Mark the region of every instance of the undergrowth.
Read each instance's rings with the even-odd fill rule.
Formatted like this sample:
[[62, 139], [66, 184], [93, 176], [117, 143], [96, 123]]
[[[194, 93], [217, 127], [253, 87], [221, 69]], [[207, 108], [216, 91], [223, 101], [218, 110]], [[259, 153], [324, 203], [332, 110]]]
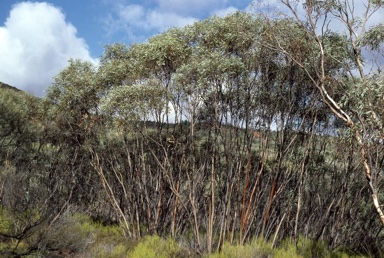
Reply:
[[[302, 257], [323, 258], [332, 258], [365, 257], [341, 249], [330, 251], [326, 243], [320, 241], [316, 242], [304, 237], [300, 237], [296, 242], [292, 239], [287, 239], [272, 247], [272, 243], [261, 238], [257, 238], [244, 245], [238, 245], [225, 242], [219, 250], [210, 254], [198, 254], [193, 250], [182, 245], [170, 238], [165, 238], [155, 235], [148, 235], [139, 240], [130, 240], [124, 236], [122, 228], [118, 225], [107, 225], [97, 222], [86, 216], [77, 214], [73, 215], [67, 214], [52, 226], [47, 229], [42, 236], [42, 231], [37, 231], [27, 239], [20, 242], [16, 247], [12, 241], [5, 242], [0, 240], [0, 253], [11, 248], [20, 248], [20, 252], [27, 249], [31, 239], [42, 237], [39, 244], [39, 250], [25, 257], [59, 257], [100, 258], [108, 257], [111, 258], [139, 258], [143, 257], [148, 258], [194, 258], [198, 257], [209, 258], [252, 258], [256, 257], [297, 258]], [[3, 231], [10, 228], [9, 219], [5, 219], [6, 215], [5, 211], [0, 211], [0, 229]]]

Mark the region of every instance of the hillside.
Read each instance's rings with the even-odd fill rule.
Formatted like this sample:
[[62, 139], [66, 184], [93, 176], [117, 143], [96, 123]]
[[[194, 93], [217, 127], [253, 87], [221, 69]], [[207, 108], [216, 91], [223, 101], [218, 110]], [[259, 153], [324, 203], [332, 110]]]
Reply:
[[15, 87], [14, 87], [2, 82], [0, 82], [0, 89], [10, 89], [16, 91], [21, 91], [21, 90]]

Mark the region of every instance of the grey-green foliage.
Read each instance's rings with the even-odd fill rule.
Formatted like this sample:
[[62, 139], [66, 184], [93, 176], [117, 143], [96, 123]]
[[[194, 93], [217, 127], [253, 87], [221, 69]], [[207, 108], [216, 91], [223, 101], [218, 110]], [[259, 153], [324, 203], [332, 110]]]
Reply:
[[51, 177], [56, 178], [57, 182], [65, 186], [60, 188], [62, 199], [69, 198], [73, 203], [90, 202], [97, 196], [98, 186], [95, 182], [97, 175], [91, 171], [91, 167], [89, 155], [89, 148], [93, 146], [97, 146], [97, 134], [104, 134], [99, 131], [100, 127], [101, 117], [99, 110], [99, 99], [103, 94], [105, 86], [99, 83], [99, 78], [96, 74], [96, 67], [91, 63], [78, 60], [70, 60], [68, 66], [56, 76], [54, 82], [48, 90], [47, 95], [43, 101], [42, 105], [45, 115], [42, 120], [45, 130], [44, 135], [46, 140], [51, 144], [51, 149], [57, 153], [52, 160], [53, 165], [56, 169], [51, 172]]
[[382, 48], [382, 44], [384, 40], [384, 24], [382, 23], [380, 23], [372, 27], [364, 34], [364, 38], [362, 40], [362, 44], [363, 46], [367, 46], [372, 50], [376, 50], [380, 51], [380, 45]]
[[55, 80], [51, 87], [48, 88], [46, 99], [55, 105], [51, 108], [69, 112], [73, 117], [77, 111], [82, 115], [84, 115], [90, 112], [95, 112], [98, 94], [102, 89], [96, 84], [95, 69], [91, 63], [85, 62], [78, 60], [70, 60], [69, 65], [55, 77]]
[[132, 67], [135, 64], [129, 61], [129, 50], [127, 46], [123, 44], [115, 44], [111, 45], [105, 46], [104, 54], [100, 62], [100, 66], [97, 70], [97, 83], [104, 86], [107, 89], [115, 85], [121, 85], [128, 77]]
[[367, 2], [371, 3], [376, 7], [380, 7], [384, 5], [384, 1], [380, 0], [370, 0]]
[[189, 47], [180, 30], [176, 29], [172, 29], [159, 36], [151, 38], [147, 43], [134, 45], [128, 49], [120, 45], [108, 46], [100, 68], [98, 72], [98, 77], [103, 81], [107, 82], [109, 88], [102, 101], [102, 107], [104, 111], [109, 112], [128, 120], [153, 119], [160, 114], [168, 115], [168, 102], [172, 101], [169, 89], [171, 80], [171, 75], [189, 54]]
[[[371, 140], [371, 141], [378, 142], [382, 141], [384, 129], [383, 124], [384, 113], [383, 109], [384, 101], [384, 82], [382, 74], [375, 74], [370, 77], [360, 80], [354, 82], [354, 86], [349, 88], [346, 95], [343, 97], [344, 103], [348, 109], [354, 110], [358, 122], [357, 124], [364, 136]], [[351, 80], [345, 83], [352, 83]]]
[[104, 91], [105, 85], [99, 83], [100, 79], [96, 74], [96, 69], [91, 63], [78, 60], [70, 60], [68, 66], [56, 76], [54, 81], [47, 91], [47, 95], [44, 100], [47, 126], [53, 131], [58, 130], [50, 136], [56, 139], [66, 139], [67, 143], [73, 145], [81, 145], [92, 131], [97, 123], [99, 114], [99, 100]]
[[106, 113], [116, 117], [115, 119], [124, 123], [124, 121], [128, 122], [146, 120], [158, 112], [162, 112], [166, 109], [167, 103], [167, 92], [161, 87], [157, 86], [157, 82], [152, 82], [148, 80], [141, 85], [124, 85], [111, 88], [106, 96], [102, 99], [100, 108]]

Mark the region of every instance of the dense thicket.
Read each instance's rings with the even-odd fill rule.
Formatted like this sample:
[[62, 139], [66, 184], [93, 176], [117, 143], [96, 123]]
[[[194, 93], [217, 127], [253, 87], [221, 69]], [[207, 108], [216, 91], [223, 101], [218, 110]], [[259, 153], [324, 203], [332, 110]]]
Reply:
[[374, 134], [379, 130], [361, 111], [361, 99], [356, 87], [370, 98], [380, 119], [384, 118], [382, 92], [371, 93], [369, 83], [383, 87], [382, 75], [378, 73], [371, 78], [358, 79], [350, 72], [357, 67], [349, 41], [342, 34], [328, 33], [322, 35], [321, 42], [328, 49], [326, 59], [321, 59], [319, 44], [301, 24], [289, 18], [272, 20], [239, 12], [223, 18], [213, 17], [182, 29], [173, 29], [152, 38], [145, 43], [128, 46], [120, 44], [107, 46], [98, 68], [81, 61], [73, 61], [57, 76], [43, 101], [7, 88], [0, 91], [0, 183], [1, 212], [0, 237], [2, 242], [7, 243], [1, 252], [11, 254], [19, 252], [14, 242], [28, 241], [26, 252], [57, 247], [47, 239], [48, 229], [60, 227], [60, 217], [66, 212], [82, 212], [106, 223], [120, 222], [127, 237], [136, 238], [155, 233], [183, 241], [199, 252], [217, 250], [224, 241], [242, 244], [260, 235], [276, 244], [282, 239], [302, 236], [327, 242], [331, 248], [345, 246], [352, 250], [377, 254], [384, 243], [383, 228], [371, 203], [370, 190], [365, 180], [360, 146], [351, 135], [354, 131], [339, 121], [322, 97], [322, 92], [313, 84], [322, 80], [314, 66], [301, 64], [321, 63], [327, 78], [327, 93], [344, 108], [352, 111], [352, 119], [364, 125], [357, 129], [362, 135], [377, 189], [383, 188], [381, 180], [384, 156], [382, 136]]

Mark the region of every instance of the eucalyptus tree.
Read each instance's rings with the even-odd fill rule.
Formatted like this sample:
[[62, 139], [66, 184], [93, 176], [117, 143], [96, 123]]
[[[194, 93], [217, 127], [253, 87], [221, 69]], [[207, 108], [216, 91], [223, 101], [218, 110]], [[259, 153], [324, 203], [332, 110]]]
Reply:
[[[289, 9], [291, 13], [290, 20], [294, 20], [295, 24], [305, 31], [303, 37], [296, 38], [299, 42], [293, 46], [306, 45], [308, 41], [315, 46], [316, 51], [304, 53], [299, 49], [292, 48], [285, 44], [285, 40], [273, 34], [275, 45], [268, 45], [270, 49], [279, 51], [302, 69], [310, 80], [312, 85], [321, 95], [321, 100], [326, 104], [330, 111], [350, 129], [349, 136], [355, 140], [360, 151], [360, 158], [371, 193], [374, 206], [381, 221], [384, 226], [384, 215], [380, 206], [380, 199], [378, 191], [381, 187], [381, 174], [382, 166], [374, 160], [380, 159], [376, 150], [372, 150], [373, 142], [383, 142], [382, 108], [377, 108], [381, 105], [382, 85], [381, 65], [379, 57], [383, 55], [382, 48], [382, 42], [383, 28], [382, 24], [374, 24], [369, 29], [370, 19], [377, 13], [383, 10], [383, 1], [296, 1], [282, 0], [281, 3]], [[330, 73], [328, 69], [331, 64], [336, 64], [339, 68]], [[283, 26], [279, 32], [283, 30], [292, 31], [292, 26]], [[331, 26], [335, 24], [335, 29]]]
[[63, 196], [68, 196], [68, 200], [67, 204], [76, 204], [80, 206], [86, 203], [91, 203], [97, 195], [98, 189], [95, 179], [97, 179], [91, 169], [90, 164], [88, 147], [95, 145], [95, 139], [97, 135], [101, 121], [98, 104], [103, 87], [96, 83], [96, 70], [92, 63], [76, 60], [70, 60], [68, 66], [56, 76], [54, 81], [47, 91], [47, 95], [44, 100], [43, 107], [45, 115], [43, 122], [45, 129], [44, 133], [47, 140], [51, 141], [53, 149], [57, 152], [56, 159], [52, 159], [52, 164], [62, 170], [53, 176], [61, 179], [63, 187]]
[[[244, 210], [245, 194], [243, 204], [238, 201], [243, 192], [238, 184], [245, 172], [244, 166], [250, 158], [248, 153], [252, 143], [251, 135], [258, 124], [257, 107], [258, 103], [252, 97], [258, 95], [258, 82], [256, 76], [258, 64], [262, 62], [259, 58], [260, 53], [254, 44], [254, 40], [258, 35], [262, 26], [262, 21], [254, 19], [252, 15], [239, 12], [223, 18], [213, 17], [195, 24], [187, 29], [193, 46], [190, 61], [185, 64], [178, 69], [175, 77], [177, 86], [183, 90], [183, 102], [189, 116], [192, 138], [195, 134], [204, 135], [203, 145], [199, 148], [203, 155], [198, 160], [203, 165], [202, 170], [210, 183], [204, 189], [210, 189], [207, 207], [199, 212], [205, 215], [207, 234], [207, 246], [210, 251], [212, 247], [214, 235], [219, 234], [218, 244], [228, 238], [234, 230], [238, 231], [239, 212], [238, 208], [242, 205]], [[216, 193], [221, 193], [223, 199]], [[244, 191], [249, 194], [245, 186]]]
[[[316, 48], [312, 41], [303, 43], [299, 40], [306, 35], [306, 31], [292, 20], [276, 20], [272, 27], [262, 18], [239, 12], [223, 18], [213, 17], [182, 29], [172, 29], [149, 40], [145, 43], [126, 47], [122, 45], [108, 46], [97, 74], [101, 84], [106, 86], [100, 104], [103, 114], [110, 118], [108, 123], [109, 131], [100, 143], [101, 149], [92, 149], [92, 164], [98, 173], [112, 205], [131, 236], [138, 237], [143, 233], [140, 224], [145, 224], [148, 232], [167, 232], [169, 228], [173, 237], [192, 229], [196, 246], [211, 251], [227, 240], [244, 243], [254, 235], [262, 235], [268, 238], [276, 231], [275, 239], [285, 217], [287, 225], [283, 231], [282, 236], [290, 235], [291, 230], [297, 236], [306, 229], [316, 235], [323, 232], [324, 221], [319, 221], [320, 211], [306, 223], [301, 223], [300, 218], [310, 215], [312, 209], [302, 209], [303, 205], [310, 204], [310, 193], [303, 193], [310, 183], [309, 176], [318, 177], [317, 164], [332, 145], [323, 143], [326, 139], [313, 136], [329, 127], [332, 120], [319, 99], [319, 92], [306, 86], [311, 82], [299, 65], [278, 51], [271, 51], [271, 46], [276, 42], [274, 36], [284, 39], [285, 46], [309, 54], [315, 52]], [[327, 73], [338, 73], [339, 64], [329, 59]], [[336, 35], [327, 39], [335, 43], [343, 40]], [[173, 124], [170, 117], [171, 106], [175, 117]], [[150, 127], [150, 120], [155, 120], [155, 127]], [[319, 203], [324, 211], [328, 208], [323, 203]], [[282, 29], [291, 26], [288, 34]], [[341, 53], [342, 41], [336, 52]], [[325, 185], [325, 178], [318, 178]], [[307, 163], [313, 157], [314, 163]], [[310, 226], [319, 220], [315, 227]]]
[[[94, 152], [94, 160], [93, 164], [102, 177], [103, 184], [113, 202], [113, 207], [124, 221], [128, 234], [135, 237], [140, 237], [142, 229], [140, 225], [144, 223], [147, 227], [147, 231], [164, 231], [167, 225], [160, 222], [168, 215], [162, 210], [169, 209], [169, 203], [163, 201], [167, 199], [173, 200], [177, 203], [178, 195], [175, 189], [174, 172], [176, 156], [168, 156], [171, 148], [169, 144], [176, 134], [177, 127], [169, 125], [173, 122], [180, 123], [176, 93], [171, 90], [172, 75], [177, 67], [188, 55], [189, 47], [179, 29], [173, 29], [163, 34], [152, 38], [146, 43], [133, 45], [129, 48], [120, 44], [108, 46], [97, 73], [101, 84], [107, 86], [100, 103], [100, 107], [103, 113], [109, 117], [109, 125], [115, 134], [107, 133], [108, 136], [103, 143], [108, 151]], [[122, 150], [118, 156], [116, 150], [109, 149], [118, 144]], [[156, 127], [148, 126], [154, 124]], [[154, 189], [154, 185], [159, 186]]]
[[[199, 239], [201, 223], [206, 223], [208, 234], [208, 248], [211, 249], [217, 208], [220, 199], [216, 197], [217, 183], [226, 185], [227, 201], [223, 204], [221, 235], [225, 235], [224, 228], [228, 227], [230, 215], [225, 213], [225, 209], [229, 210], [229, 186], [235, 181], [230, 179], [236, 176], [236, 165], [242, 171], [241, 164], [231, 164], [238, 154], [242, 160], [246, 152], [245, 145], [233, 155], [230, 149], [237, 144], [241, 147], [239, 132], [244, 119], [242, 107], [251, 105], [249, 94], [252, 90], [248, 82], [249, 76], [247, 69], [255, 64], [248, 52], [251, 48], [254, 36], [255, 23], [251, 15], [238, 13], [225, 19], [213, 18], [182, 29], [173, 29], [150, 39], [146, 43], [134, 45], [129, 48], [119, 45], [108, 46], [97, 73], [101, 83], [107, 85], [101, 104], [102, 112], [109, 114], [113, 121], [121, 122], [123, 145], [127, 150], [126, 156], [129, 161], [125, 169], [134, 175], [138, 173], [138, 168], [142, 171], [131, 189], [140, 189], [141, 194], [136, 196], [136, 208], [124, 212], [119, 205], [114, 205], [121, 215], [131, 217], [125, 222], [130, 232], [133, 224], [140, 225], [133, 210], [149, 223], [154, 218], [154, 228], [158, 227], [158, 219], [163, 208], [165, 195], [169, 195], [173, 205], [172, 230], [174, 236], [177, 222], [182, 224], [181, 217], [187, 216], [189, 208], [193, 210], [192, 223], [198, 245], [202, 244]], [[96, 162], [99, 171], [106, 170], [102, 173], [116, 176], [105, 178], [104, 182], [115, 180], [117, 188], [110, 193], [112, 199], [119, 199], [114, 195], [120, 191], [126, 203], [131, 203], [126, 191], [133, 182], [122, 183], [119, 179], [124, 168], [108, 172], [108, 166]], [[210, 173], [210, 193], [209, 206], [204, 206], [205, 199], [204, 193], [206, 174]], [[226, 161], [232, 176], [225, 177], [222, 165], [221, 147], [225, 145]], [[146, 127], [146, 122], [152, 119], [156, 120], [158, 129], [155, 135], [152, 129]], [[198, 122], [209, 124], [208, 128], [197, 133]], [[174, 124], [168, 123], [171, 107], [174, 113]], [[160, 186], [160, 191], [152, 192], [150, 182]], [[225, 134], [225, 126], [234, 126], [235, 130]], [[101, 163], [106, 160], [105, 154], [99, 153]], [[246, 104], [241, 96], [242, 92], [248, 95]], [[205, 139], [204, 148], [200, 147], [201, 139]], [[144, 213], [140, 206], [147, 207], [148, 212]], [[168, 122], [166, 128], [161, 127], [163, 122]], [[226, 144], [219, 138], [224, 136]], [[139, 200], [145, 195], [145, 201]], [[188, 122], [183, 126], [182, 120]], [[230, 137], [236, 133], [238, 137]], [[155, 206], [153, 200], [158, 200]]]
[[[186, 174], [195, 182], [201, 179], [201, 174], [193, 171], [202, 171], [206, 182], [205, 195], [209, 196], [206, 207], [197, 208], [200, 200], [192, 194], [190, 200], [193, 205], [192, 210], [195, 214], [195, 225], [203, 222], [207, 231], [207, 248], [211, 251], [213, 235], [219, 234], [219, 244], [226, 239], [233, 241], [235, 231], [240, 233], [240, 243], [244, 243], [250, 236], [252, 231], [260, 233], [257, 223], [264, 220], [263, 227], [273, 227], [278, 218], [268, 221], [270, 209], [279, 209], [279, 203], [271, 207], [276, 192], [282, 192], [283, 187], [291, 180], [290, 176], [294, 168], [285, 171], [288, 154], [292, 152], [294, 139], [288, 132], [293, 129], [305, 131], [320, 123], [321, 105], [313, 101], [317, 92], [304, 86], [308, 82], [296, 68], [292, 62], [287, 61], [276, 51], [271, 51], [258, 42], [271, 42], [265, 22], [246, 13], [236, 13], [223, 18], [214, 17], [197, 23], [187, 29], [192, 48], [190, 58], [175, 73], [174, 88], [180, 92], [182, 106], [190, 124], [190, 139], [194, 139], [195, 135], [203, 136], [203, 144], [189, 146], [192, 150], [197, 149], [202, 153], [201, 157], [190, 157], [191, 174]], [[203, 186], [190, 183], [191, 193], [196, 193]], [[273, 128], [277, 124], [281, 125], [278, 129], [279, 139], [270, 139], [274, 135]], [[274, 163], [272, 171], [265, 166], [267, 160]], [[276, 142], [276, 150], [270, 147], [269, 141]], [[299, 35], [288, 35], [288, 40], [294, 40]], [[276, 157], [266, 153], [277, 153]], [[198, 230], [196, 226], [196, 236], [198, 239]], [[306, 51], [311, 51], [308, 44]], [[268, 190], [271, 197], [266, 196]], [[277, 183], [280, 176], [282, 181]], [[195, 138], [195, 142], [202, 141]], [[259, 211], [264, 209], [264, 214]]]

